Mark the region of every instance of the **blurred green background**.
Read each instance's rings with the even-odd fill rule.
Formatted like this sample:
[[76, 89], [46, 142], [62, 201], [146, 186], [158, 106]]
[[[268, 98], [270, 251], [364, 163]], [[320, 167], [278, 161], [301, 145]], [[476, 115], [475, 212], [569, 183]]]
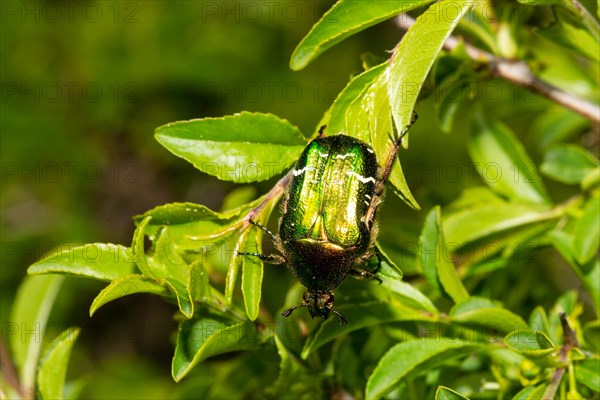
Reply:
[[[7, 321], [12, 300], [28, 266], [49, 251], [78, 243], [97, 242], [128, 244], [135, 228], [130, 218], [160, 204], [187, 200], [219, 209], [225, 195], [236, 187], [199, 173], [190, 164], [171, 155], [153, 139], [153, 130], [163, 124], [178, 120], [232, 114], [243, 110], [273, 113], [299, 127], [307, 136], [312, 133], [326, 110], [351, 77], [362, 70], [361, 57], [367, 51], [383, 59], [403, 34], [391, 21], [376, 26], [337, 45], [304, 70], [295, 73], [287, 67], [294, 48], [333, 1], [274, 1], [270, 2], [164, 1], [2, 1], [0, 69], [2, 83], [0, 157], [2, 161], [0, 310], [3, 324]], [[69, 278], [58, 298], [51, 320], [63, 328], [74, 325], [83, 326], [69, 370], [75, 376], [93, 376], [84, 392], [84, 398], [164, 398], [177, 390], [182, 396], [202, 393], [202, 381], [190, 379], [176, 387], [169, 375], [175, 308], [156, 297], [136, 295], [110, 303], [90, 319], [87, 309], [103, 284]], [[409, 186], [423, 209], [455, 199], [463, 189], [480, 183], [466, 153], [467, 119], [459, 117], [452, 135], [442, 134], [434, 121], [435, 96], [418, 105], [419, 121], [412, 132], [410, 151], [401, 154]], [[548, 103], [505, 84], [493, 80], [484, 103], [522, 138], [536, 163], [541, 157], [535, 134], [523, 135], [541, 123], [521, 116], [548, 112]], [[411, 210], [394, 196], [389, 196], [383, 211], [387, 224], [401, 224], [417, 235], [424, 214]], [[566, 198], [574, 188], [548, 182], [557, 201]], [[265, 300], [283, 303], [282, 291], [265, 284]], [[579, 79], [578, 91], [585, 90], [585, 69], [576, 77], [563, 77], [565, 87]], [[277, 274], [282, 282], [291, 282], [291, 276], [284, 271], [266, 270], [265, 279]], [[244, 359], [269, 369], [278, 363], [257, 362], [261, 355], [249, 354]], [[264, 193], [273, 182], [255, 184], [257, 193]], [[217, 359], [210, 368], [232, 368]], [[514, 101], [520, 101], [522, 114], [514, 115]], [[265, 371], [264, 378], [274, 377], [277, 371]], [[202, 375], [208, 367], [201, 365], [195, 375]], [[537, 56], [551, 58], [551, 50]], [[580, 121], [581, 133], [589, 127]]]

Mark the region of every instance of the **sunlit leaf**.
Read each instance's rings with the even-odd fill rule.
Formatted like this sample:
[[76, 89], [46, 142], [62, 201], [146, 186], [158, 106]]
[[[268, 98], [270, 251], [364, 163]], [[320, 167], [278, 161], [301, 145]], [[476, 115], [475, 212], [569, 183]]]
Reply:
[[47, 276], [35, 276], [27, 277], [20, 285], [11, 311], [10, 320], [4, 323], [3, 334], [3, 340], [8, 340], [13, 360], [18, 370], [22, 387], [28, 391], [33, 391], [36, 369], [41, 347], [45, 342], [43, 333], [25, 335], [25, 332], [37, 332], [40, 328], [45, 330], [47, 319], [59, 290], [64, 280], [63, 276], [49, 275]]
[[295, 70], [302, 69], [318, 56], [331, 47], [350, 36], [380, 22], [399, 14], [405, 12], [432, 1], [433, 0], [425, 0], [420, 3], [406, 0], [392, 1], [387, 0], [368, 3], [358, 0], [340, 0], [318, 21], [293, 52], [290, 64], [291, 68]]
[[421, 340], [414, 340], [398, 344], [391, 348], [382, 358], [369, 378], [366, 389], [366, 398], [373, 399], [379, 399], [387, 393], [405, 377], [414, 371], [424, 371], [457, 357], [463, 356], [482, 347], [482, 345], [473, 342], [455, 341], [443, 341], [432, 339], [425, 339]]
[[529, 157], [522, 145], [508, 127], [499, 122], [486, 117], [481, 113], [476, 113], [473, 121], [472, 132], [468, 147], [469, 152], [478, 172], [486, 183], [494, 190], [511, 199], [517, 199], [529, 202], [545, 204], [549, 202], [546, 191], [538, 174], [535, 165]]
[[388, 71], [389, 75], [388, 89], [393, 118], [397, 131], [402, 132], [412, 119], [413, 110], [421, 88], [433, 64], [445, 41], [472, 4], [474, 2], [467, 0], [445, 0], [434, 4], [418, 18], [415, 23], [408, 31], [394, 51]]
[[561, 145], [550, 149], [545, 155], [544, 161], [540, 168], [541, 172], [553, 179], [564, 183], [571, 184], [579, 183], [592, 171], [600, 166], [599, 161], [581, 147], [576, 145]]
[[222, 180], [242, 183], [266, 180], [289, 168], [296, 160], [305, 146], [306, 141], [298, 129], [287, 121], [270, 114], [243, 112], [235, 115], [218, 118], [208, 118], [176, 122], [164, 125], [156, 129], [156, 140], [174, 154], [187, 160], [201, 171]]
[[29, 267], [28, 273], [33, 274], [43, 274], [47, 273], [64, 274], [92, 278], [105, 281], [111, 281], [133, 273], [137, 272], [136, 261], [134, 257], [130, 253], [128, 248], [120, 245], [101, 243], [92, 243], [83, 246], [73, 247], [55, 255], [51, 255]]
[[172, 363], [172, 375], [175, 380], [179, 381], [190, 372], [195, 365], [208, 358], [216, 355], [234, 351], [255, 349], [259, 347], [263, 341], [262, 336], [255, 325], [249, 322], [243, 322], [232, 325], [227, 325], [221, 321], [206, 317], [205, 318], [188, 320], [180, 323], [177, 338], [177, 344]]
[[41, 360], [37, 376], [37, 385], [42, 399], [46, 400], [55, 399], [61, 399], [65, 397], [65, 380], [72, 347], [76, 340], [79, 333], [79, 329], [73, 328], [68, 328], [60, 334], [60, 335], [47, 350], [45, 357]]
[[138, 293], [150, 293], [165, 296], [169, 294], [169, 291], [154, 280], [145, 276], [133, 274], [116, 279], [99, 293], [94, 300], [90, 308], [90, 316], [94, 314], [100, 307], [109, 302], [128, 295]]

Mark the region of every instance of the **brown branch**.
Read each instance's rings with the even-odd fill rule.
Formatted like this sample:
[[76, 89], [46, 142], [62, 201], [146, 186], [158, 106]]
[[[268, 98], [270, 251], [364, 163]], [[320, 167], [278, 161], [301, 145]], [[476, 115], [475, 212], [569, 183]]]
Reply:
[[[476, 62], [487, 65], [493, 76], [500, 78], [541, 96], [545, 97], [581, 115], [597, 124], [600, 124], [600, 106], [566, 92], [536, 77], [531, 71], [525, 62], [519, 60], [515, 61], [497, 57], [468, 43], [464, 43], [455, 36], [450, 36], [446, 41], [444, 45], [445, 50], [450, 51], [456, 48], [459, 44], [463, 43], [466, 51], [470, 58]], [[405, 13], [396, 18], [396, 22], [397, 26], [404, 30], [408, 30], [416, 21]]]

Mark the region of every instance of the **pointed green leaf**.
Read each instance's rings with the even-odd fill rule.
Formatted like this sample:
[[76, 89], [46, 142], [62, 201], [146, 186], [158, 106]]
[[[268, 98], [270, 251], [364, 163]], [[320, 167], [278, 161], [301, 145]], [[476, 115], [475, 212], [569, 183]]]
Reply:
[[168, 229], [164, 229], [161, 233], [155, 245], [155, 253], [150, 262], [154, 276], [160, 280], [166, 278], [179, 282], [180, 285], [186, 287], [189, 280], [190, 269], [188, 264], [176, 250]]
[[44, 343], [45, 335], [41, 335], [46, 330], [46, 322], [64, 278], [63, 276], [49, 275], [47, 276], [32, 276], [26, 277], [19, 287], [11, 312], [10, 318], [3, 329], [9, 342], [12, 357], [19, 374], [21, 385], [26, 391], [32, 393], [37, 365], [41, 347]]
[[366, 398], [375, 400], [384, 396], [405, 377], [413, 372], [423, 371], [453, 359], [467, 354], [484, 346], [473, 342], [455, 341], [441, 341], [434, 339], [423, 339], [421, 340], [414, 340], [398, 344], [391, 348], [381, 359], [368, 380], [366, 388]]
[[430, 312], [434, 314], [438, 314], [438, 311], [429, 298], [427, 297], [420, 291], [409, 283], [396, 279], [392, 279], [382, 276], [383, 286], [389, 289], [398, 296], [400, 301], [408, 305], [408, 306]]
[[435, 399], [436, 400], [469, 400], [468, 398], [449, 388], [443, 386], [439, 386], [436, 392]]
[[586, 176], [600, 165], [598, 161], [588, 152], [581, 147], [576, 145], [562, 145], [551, 148], [545, 155], [544, 161], [540, 167], [541, 172], [553, 179], [563, 183], [572, 184], [580, 183]]
[[188, 290], [191, 295], [193, 300], [198, 301], [202, 301], [208, 299], [210, 296], [211, 287], [210, 286], [208, 272], [203, 264], [202, 260], [200, 259], [193, 262], [190, 266], [190, 277], [188, 285]]
[[302, 351], [302, 358], [306, 359], [310, 354], [323, 345], [337, 338], [355, 330], [370, 326], [377, 325], [387, 322], [416, 320], [423, 321], [435, 321], [436, 317], [432, 316], [430, 312], [425, 312], [414, 309], [396, 301], [382, 302], [378, 301], [362, 302], [355, 304], [345, 304], [335, 308], [349, 321], [348, 325], [341, 325], [336, 318], [330, 318], [326, 320], [311, 332]]
[[72, 347], [80, 331], [78, 328], [68, 328], [60, 334], [56, 340], [48, 349], [44, 358], [40, 364], [37, 377], [37, 385], [42, 399], [46, 400], [55, 399], [62, 399], [66, 396], [64, 388], [67, 369]]
[[295, 49], [290, 62], [290, 67], [294, 70], [302, 69], [318, 56], [331, 47], [352, 35], [380, 22], [399, 14], [405, 12], [432, 1], [428, 0], [417, 2], [406, 0], [389, 1], [387, 0], [368, 3], [358, 0], [340, 0], [316, 23], [308, 34]]
[[[450, 320], [455, 323], [459, 324], [463, 324], [467, 326], [477, 326], [485, 329], [491, 332], [496, 331], [501, 334], [505, 334], [514, 330], [523, 329], [527, 326], [524, 320], [519, 316], [504, 308], [498, 306], [494, 307], [490, 307], [486, 306], [478, 308], [465, 307], [465, 304], [458, 304], [450, 311]], [[478, 298], [477, 302], [481, 301]]]
[[600, 392], [600, 358], [594, 358], [585, 360], [575, 366], [575, 375], [578, 382], [585, 385], [596, 392]]
[[127, 247], [119, 245], [100, 243], [93, 243], [82, 246], [74, 247], [57, 254], [52, 255], [30, 266], [28, 270], [28, 274], [43, 274], [50, 273], [65, 274], [92, 278], [105, 281], [112, 281], [121, 277], [137, 272], [135, 261]]
[[152, 279], [145, 276], [132, 274], [115, 280], [98, 294], [90, 307], [90, 317], [103, 305], [118, 298], [137, 293], [150, 293], [165, 296], [169, 294], [168, 290]]
[[238, 229], [241, 225], [241, 217], [261, 202], [263, 197], [243, 206], [221, 213], [216, 212], [200, 204], [188, 203], [173, 203], [159, 206], [133, 218], [138, 225], [145, 217], [152, 217], [146, 229], [146, 233], [152, 241], [157, 240], [159, 232], [166, 228], [173, 243], [179, 251], [209, 251], [232, 235], [236, 234]]
[[257, 349], [264, 340], [261, 334], [253, 323], [245, 322], [227, 326], [223, 322], [209, 318], [204, 318], [199, 320], [195, 319], [180, 322], [175, 352], [172, 363], [172, 377], [178, 382], [189, 373], [192, 368], [200, 362], [210, 357], [234, 351]]
[[549, 202], [546, 191], [538, 174], [535, 165], [529, 157], [522, 145], [508, 127], [498, 121], [487, 118], [480, 112], [475, 114], [473, 121], [471, 137], [468, 148], [471, 158], [476, 164], [477, 171], [488, 185], [497, 192], [511, 199], [517, 199], [529, 202], [545, 204]]
[[556, 349], [549, 337], [544, 333], [540, 331], [517, 330], [510, 333], [504, 338], [504, 342], [508, 347], [517, 352], [531, 358], [539, 358], [553, 353]]
[[419, 242], [419, 259], [426, 277], [431, 285], [438, 290], [443, 289], [455, 303], [459, 303], [468, 299], [469, 295], [463, 285], [449, 256], [441, 227], [441, 212], [438, 205], [427, 214], [427, 216]]
[[585, 264], [598, 254], [598, 250], [600, 243], [600, 198], [592, 197], [586, 202], [582, 216], [578, 219], [574, 241], [574, 247], [575, 257], [580, 264]]
[[544, 382], [534, 386], [535, 385], [528, 386], [521, 390], [514, 396], [512, 400], [537, 400], [541, 399], [545, 392], [548, 386], [548, 382]]
[[245, 112], [220, 118], [208, 118], [176, 122], [164, 125], [156, 129], [156, 140], [174, 154], [187, 160], [201, 171], [223, 180], [241, 183], [266, 180], [289, 168], [297, 159], [306, 144], [306, 140], [297, 128], [287, 121], [270, 114]]
[[461, 246], [471, 242], [504, 232], [517, 227], [559, 218], [562, 214], [549, 211], [545, 206], [501, 201], [496, 203], [480, 204], [475, 206], [465, 207], [459, 211], [446, 214], [443, 223], [444, 232], [448, 242]]
[[176, 297], [179, 309], [183, 314], [187, 318], [192, 318], [194, 311], [194, 304], [192, 296], [190, 292], [188, 292], [188, 288], [186, 284], [184, 284], [178, 280], [170, 277], [165, 278], [165, 283]]
[[422, 15], [418, 17], [415, 23], [407, 32], [393, 53], [388, 71], [389, 75], [388, 90], [393, 117], [397, 132], [402, 132], [412, 119], [412, 113], [422, 86], [434, 62], [444, 43], [454, 28], [469, 9], [473, 2], [468, 0], [443, 0], [431, 6]]
[[145, 232], [148, 225], [152, 218], [151, 216], [146, 216], [139, 224], [136, 229], [133, 236], [132, 243], [130, 250], [131, 258], [136, 261], [138, 267], [142, 274], [151, 277], [155, 277], [152, 270], [149, 266], [146, 258], [144, 241], [145, 239]]
[[[250, 320], [255, 320], [258, 316], [260, 307], [263, 273], [263, 263], [258, 257], [248, 256], [241, 256], [242, 274], [242, 291], [247, 315]], [[245, 242], [243, 247], [245, 252], [252, 252], [262, 254], [262, 235], [260, 230], [257, 229], [248, 231]]]

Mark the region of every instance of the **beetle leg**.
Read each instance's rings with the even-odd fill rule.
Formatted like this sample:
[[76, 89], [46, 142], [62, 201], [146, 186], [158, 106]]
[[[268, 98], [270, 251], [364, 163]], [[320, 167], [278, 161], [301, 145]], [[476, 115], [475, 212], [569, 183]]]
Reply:
[[365, 270], [359, 269], [351, 269], [349, 272], [352, 276], [359, 279], [376, 280], [380, 285], [383, 281], [374, 273]]
[[272, 264], [279, 265], [277, 264], [282, 264], [286, 261], [285, 260], [282, 256], [275, 254], [267, 255], [258, 253], [246, 252], [239, 252], [236, 254], [244, 256], [254, 256], [265, 262]]
[[272, 238], [273, 242], [277, 242], [277, 236], [272, 232], [265, 226], [257, 222], [252, 219], [249, 219], [249, 222], [253, 225], [259, 228], [265, 232]]
[[324, 133], [326, 126], [327, 125], [322, 125], [319, 129], [317, 138], [319, 138], [323, 137], [325, 133]]

